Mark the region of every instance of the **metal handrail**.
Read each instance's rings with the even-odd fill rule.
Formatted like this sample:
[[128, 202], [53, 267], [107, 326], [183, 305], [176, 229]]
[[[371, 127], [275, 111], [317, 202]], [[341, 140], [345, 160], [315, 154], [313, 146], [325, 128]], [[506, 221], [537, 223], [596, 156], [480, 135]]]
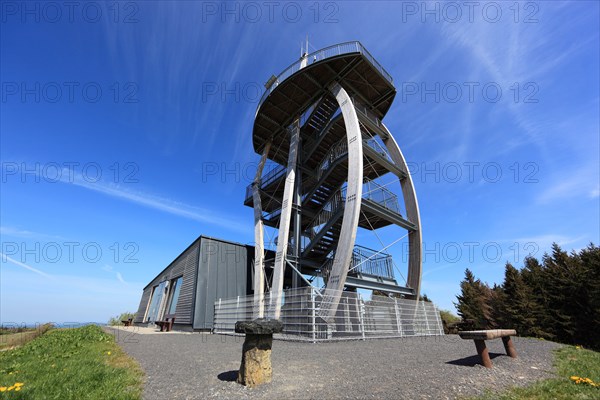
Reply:
[[354, 97], [352, 97], [352, 101], [355, 109], [359, 114], [361, 114], [371, 121], [374, 124], [379, 127], [383, 125], [383, 123], [379, 117], [372, 111], [361, 102]]
[[[356, 244], [353, 250], [352, 257], [349, 268], [349, 271], [356, 273], [366, 274], [386, 278], [394, 279], [393, 264], [392, 256], [386, 253], [377, 252]], [[333, 263], [334, 257], [332, 257], [327, 259], [321, 267], [321, 275], [326, 283]]]
[[327, 223], [345, 201], [346, 195], [346, 187], [342, 187], [335, 192], [331, 198], [321, 209], [321, 210], [313, 219], [306, 230], [311, 241], [315, 238], [322, 228], [322, 227], [318, 229], [316, 228]]
[[366, 139], [365, 138], [364, 143], [365, 143], [379, 154], [384, 158], [389, 161], [392, 161], [391, 157], [388, 152], [386, 148], [381, 145], [376, 139], [377, 138], [374, 137]]
[[394, 212], [401, 215], [398, 199], [397, 195], [392, 192], [379, 184], [373, 181], [368, 181], [364, 183], [363, 190], [363, 194], [362, 198], [367, 199], [373, 201]]
[[323, 175], [331, 166], [334, 162], [343, 156], [345, 156], [348, 152], [347, 139], [343, 138], [332, 146], [330, 150], [322, 160], [317, 171], [317, 179], [321, 179]]
[[379, 256], [377, 256], [377, 252], [359, 246], [355, 246], [352, 256], [351, 264], [349, 269], [354, 270], [358, 273], [366, 274], [394, 279], [393, 266], [393, 261], [391, 255], [383, 253]]
[[358, 53], [362, 54], [376, 70], [380, 72], [383, 77], [391, 83], [393, 83], [393, 79], [389, 73], [381, 66], [359, 41], [351, 41], [333, 45], [309, 54], [304, 59], [304, 57], [288, 66], [284, 71], [279, 74], [271, 86], [268, 87], [262, 95], [257, 107], [258, 112], [263, 103], [276, 87], [288, 78], [301, 69], [301, 65], [304, 61], [308, 65], [333, 57], [345, 54]]
[[[287, 169], [285, 166], [280, 165], [273, 168], [269, 171], [263, 176], [261, 178], [259, 184], [259, 188], [263, 188], [272, 182], [280, 178], [284, 174]], [[253, 194], [252, 188], [254, 184], [254, 182], [247, 186], [246, 191], [246, 196], [245, 201], [251, 198]]]

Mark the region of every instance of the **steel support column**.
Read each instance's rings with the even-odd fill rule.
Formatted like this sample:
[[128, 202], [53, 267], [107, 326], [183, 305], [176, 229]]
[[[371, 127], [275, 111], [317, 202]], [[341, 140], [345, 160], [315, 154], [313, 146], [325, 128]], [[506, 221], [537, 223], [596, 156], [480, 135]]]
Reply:
[[349, 95], [338, 83], [334, 83], [329, 88], [339, 104], [343, 117], [347, 135], [348, 153], [348, 174], [345, 206], [340, 234], [335, 256], [319, 313], [320, 317], [329, 323], [333, 322], [344, 286], [351, 261], [360, 214], [363, 180], [363, 148], [361, 131], [355, 108]]
[[409, 251], [408, 266], [408, 273], [406, 285], [415, 290], [414, 296], [409, 296], [409, 298], [419, 299], [422, 270], [422, 237], [419, 208], [413, 182], [404, 157], [396, 141], [391, 133], [383, 123], [382, 128], [387, 132], [387, 138], [381, 137], [390, 155], [396, 166], [405, 172], [405, 179], [400, 178], [400, 182], [406, 209], [407, 216], [408, 220], [416, 226], [416, 230], [408, 232]]
[[293, 243], [294, 247], [293, 251], [294, 257], [294, 265], [296, 273], [292, 274], [292, 287], [297, 289], [300, 285], [300, 277], [304, 278], [300, 274], [300, 259], [302, 250], [301, 247], [301, 217], [302, 193], [301, 195], [302, 187], [302, 173], [301, 169], [302, 161], [302, 142], [299, 141], [298, 145], [296, 165], [295, 188], [293, 206]]
[[254, 216], [255, 244], [254, 274], [253, 287], [256, 303], [254, 313], [256, 318], [262, 318], [264, 314], [264, 237], [264, 228], [262, 218], [262, 204], [260, 194], [261, 177], [271, 146], [270, 140], [266, 144], [258, 166], [252, 188], [253, 192]]
[[287, 254], [291, 221], [292, 205], [294, 199], [295, 185], [295, 180], [297, 164], [298, 149], [300, 138], [300, 120], [296, 119], [290, 129], [290, 145], [285, 183], [282, 204], [277, 245], [271, 291], [271, 306], [270, 317], [276, 319], [280, 318], [281, 304], [282, 300], [286, 258]]

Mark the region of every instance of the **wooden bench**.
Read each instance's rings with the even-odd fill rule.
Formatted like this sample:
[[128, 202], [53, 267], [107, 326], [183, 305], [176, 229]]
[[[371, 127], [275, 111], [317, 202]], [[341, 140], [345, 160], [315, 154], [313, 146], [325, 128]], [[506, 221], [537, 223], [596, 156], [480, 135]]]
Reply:
[[123, 320], [121, 321], [124, 325], [126, 327], [132, 326], [133, 324], [133, 318], [129, 318], [128, 320]]
[[175, 314], [167, 314], [164, 316], [164, 320], [160, 321], [155, 321], [155, 324], [159, 326], [161, 332], [168, 332], [172, 330], [172, 328], [175, 318]]
[[515, 336], [517, 334], [516, 330], [496, 329], [498, 330], [489, 330], [465, 331], [459, 332], [459, 336], [463, 339], [470, 339], [474, 340], [477, 351], [483, 365], [487, 368], [492, 368], [492, 364], [487, 347], [486, 346], [485, 341], [499, 338], [503, 338], [502, 339], [507, 355], [513, 358], [517, 357], [516, 351], [511, 339], [511, 336]]

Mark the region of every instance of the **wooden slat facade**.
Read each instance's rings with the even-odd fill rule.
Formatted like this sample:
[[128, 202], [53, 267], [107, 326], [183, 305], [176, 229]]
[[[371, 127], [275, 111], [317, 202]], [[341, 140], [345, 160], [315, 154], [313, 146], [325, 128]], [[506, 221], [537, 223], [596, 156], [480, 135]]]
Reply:
[[144, 288], [134, 323], [144, 324], [144, 318], [150, 303], [153, 289], [164, 281], [171, 281], [182, 276], [182, 281], [175, 313], [175, 327], [186, 329], [211, 329], [214, 303], [216, 297], [227, 297], [244, 296], [250, 294], [250, 288], [251, 266], [254, 253], [254, 247], [212, 238], [200, 235], [189, 247], [161, 272]]

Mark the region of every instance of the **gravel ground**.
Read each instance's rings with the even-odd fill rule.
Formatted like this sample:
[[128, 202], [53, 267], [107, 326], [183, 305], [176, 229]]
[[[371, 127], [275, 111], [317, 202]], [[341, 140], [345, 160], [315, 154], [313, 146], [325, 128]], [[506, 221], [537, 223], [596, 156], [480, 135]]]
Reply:
[[501, 340], [487, 341], [494, 368], [487, 369], [479, 365], [473, 340], [461, 340], [457, 335], [323, 343], [317, 344], [274, 341], [272, 359], [274, 375], [272, 384], [249, 389], [234, 382], [240, 362], [243, 337], [204, 334], [174, 335], [144, 335], [118, 332], [117, 341], [127, 353], [139, 361], [146, 374], [144, 399], [262, 398], [269, 399], [395, 398], [400, 399], [450, 399], [481, 394], [486, 389], [497, 390], [516, 385], [524, 385], [552, 376], [552, 350], [561, 346], [555, 343], [524, 338], [513, 338], [518, 355], [517, 360], [506, 356]]

